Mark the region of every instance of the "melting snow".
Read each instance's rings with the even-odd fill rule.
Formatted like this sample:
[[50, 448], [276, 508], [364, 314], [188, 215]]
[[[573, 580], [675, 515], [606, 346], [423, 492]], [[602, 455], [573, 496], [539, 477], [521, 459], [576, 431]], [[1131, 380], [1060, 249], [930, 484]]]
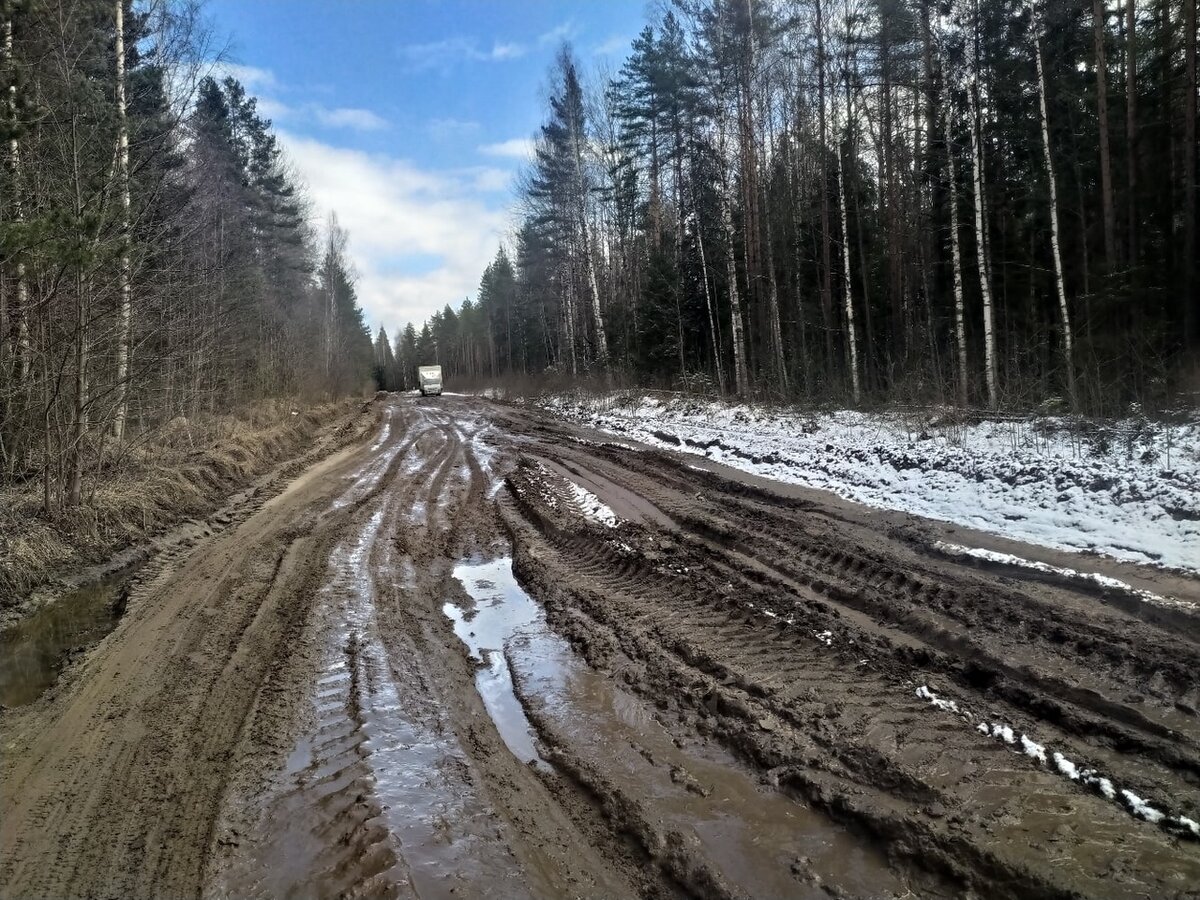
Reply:
[[1089, 581], [1104, 587], [1122, 591], [1144, 601], [1160, 605], [1192, 610], [1197, 609], [1197, 604], [1160, 595], [1134, 587], [1128, 583], [1115, 578], [1097, 573], [1083, 572], [1070, 568], [1057, 566], [1005, 553], [979, 548], [973, 548], [942, 541], [936, 541], [933, 547], [945, 553], [957, 556], [968, 556], [1002, 564], [1017, 566], [1078, 580]]
[[[1133, 815], [1177, 833], [1182, 833], [1200, 839], [1200, 823], [1184, 815], [1169, 816], [1130, 790], [1121, 788], [1119, 795], [1124, 804]], [[1118, 800], [1118, 791], [1110, 779], [1100, 775], [1093, 769], [1080, 769], [1060, 752], [1054, 751], [1050, 755], [1055, 770], [1066, 778], [1097, 790], [1109, 801]], [[1023, 733], [1018, 737], [1010, 725], [1002, 723], [979, 722], [974, 728], [980, 733], [998, 739], [1009, 745], [1018, 745], [1021, 752], [1044, 765], [1048, 764], [1046, 746], [1035, 741]], [[960, 707], [956, 701], [944, 699], [926, 685], [919, 685], [915, 691], [916, 696], [938, 709], [963, 716], [970, 720], [974, 718], [970, 712]]]
[[567, 481], [576, 502], [586, 518], [600, 523], [608, 527], [616, 527], [620, 521], [611, 508], [606, 505], [595, 495], [578, 484]]
[[1165, 814], [1151, 806], [1142, 798], [1129, 790], [1124, 789], [1120, 792], [1134, 814], [1154, 824], [1158, 824], [1165, 818]]
[[1044, 745], [1039, 744], [1031, 740], [1026, 735], [1022, 734], [1020, 739], [1023, 752], [1027, 755], [1035, 759], [1044, 764], [1046, 763], [1046, 754]]
[[545, 407], [570, 419], [654, 445], [700, 455], [766, 478], [827, 490], [859, 503], [909, 512], [1063, 550], [1091, 550], [1124, 559], [1200, 571], [1194, 547], [1200, 546], [1200, 423], [1166, 426], [1133, 419], [1102, 425], [1108, 434], [1084, 438], [1063, 419], [987, 420], [968, 425], [936, 421], [932, 415], [871, 414], [847, 411], [812, 415], [684, 398], [614, 397], [585, 399], [561, 397], [544, 402]]

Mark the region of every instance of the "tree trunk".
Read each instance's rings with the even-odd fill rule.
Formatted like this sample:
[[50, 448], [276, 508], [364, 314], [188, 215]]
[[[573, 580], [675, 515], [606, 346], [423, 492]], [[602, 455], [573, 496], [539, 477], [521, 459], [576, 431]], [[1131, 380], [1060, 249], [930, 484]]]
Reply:
[[1056, 182], [1051, 151], [1044, 70], [1037, 23], [1035, 23], [1033, 36], [1038, 79], [1042, 140], [1050, 198], [1051, 240], [1056, 286], [1063, 332], [1063, 350], [1066, 368], [1069, 399], [1073, 407], [1076, 402], [1073, 352], [1073, 338], [1068, 307], [1060, 248]]
[[[17, 248], [14, 270], [15, 304], [11, 310], [7, 309], [7, 293], [5, 297], [4, 323], [0, 331], [0, 364], [4, 361], [13, 324], [17, 333], [17, 385], [28, 386], [31, 364], [31, 350], [27, 320], [28, 308], [28, 291], [26, 265], [22, 257], [21, 248]], [[21, 181], [22, 171], [20, 143], [16, 127], [17, 113], [17, 83], [14, 50], [13, 17], [16, 13], [11, 10], [5, 21], [5, 58], [9, 61], [11, 78], [7, 94], [8, 110], [12, 131], [9, 143], [9, 162], [11, 174], [12, 208], [13, 221], [19, 224], [23, 222], [24, 212]]]
[[[955, 334], [958, 365], [957, 392], [959, 405], [966, 407], [969, 398], [968, 359], [965, 330], [965, 309], [959, 229], [957, 177], [952, 138], [952, 95], [947, 77], [944, 117], [944, 124], [948, 171], [948, 201], [950, 210], [952, 262], [953, 270], [955, 309]], [[942, 67], [946, 73], [946, 64], [943, 58]]]
[[1127, 0], [1126, 13], [1126, 145], [1128, 196], [1128, 263], [1132, 278], [1138, 263], [1137, 183], [1138, 179], [1137, 139], [1137, 99], [1136, 0]]
[[1107, 96], [1107, 68], [1105, 46], [1106, 0], [1093, 0], [1093, 15], [1098, 119], [1099, 123], [1099, 146], [1101, 169], [1101, 186], [1106, 274], [1111, 275], [1116, 271], [1116, 231], [1109, 132], [1109, 122]]
[[[778, 386], [785, 394], [789, 389], [789, 380], [783, 340], [777, 276], [775, 271], [773, 245], [773, 237], [767, 193], [767, 178], [761, 178], [761, 206], [765, 241], [764, 246], [765, 265], [767, 278], [768, 320], [772, 353], [772, 366], [778, 382]], [[764, 160], [760, 172], [767, 172], [767, 142], [764, 141]], [[769, 147], [774, 154], [774, 133], [772, 129]], [[771, 120], [769, 114], [762, 116], [764, 122]]]
[[695, 220], [696, 234], [709, 327], [714, 366], [720, 392], [723, 396], [726, 390], [725, 377], [721, 356], [721, 350], [718, 338], [717, 319], [712, 296], [709, 288], [708, 273], [697, 195], [697, 184], [695, 174], [694, 161], [689, 155], [689, 163], [691, 170], [691, 194], [693, 213]]
[[979, 276], [983, 309], [984, 329], [985, 380], [987, 389], [988, 405], [993, 408], [997, 405], [997, 366], [995, 346], [993, 302], [990, 281], [990, 266], [986, 236], [986, 224], [984, 212], [984, 198], [985, 182], [980, 134], [979, 111], [975, 96], [976, 84], [968, 85], [969, 113], [969, 126], [972, 147], [975, 223]]
[[1184, 324], [1185, 346], [1200, 345], [1200, 317], [1197, 313], [1196, 278], [1195, 272], [1198, 248], [1196, 243], [1197, 217], [1197, 126], [1197, 27], [1196, 0], [1184, 0], [1183, 16], [1184, 24], [1185, 57], [1184, 150], [1183, 156], [1185, 205], [1184, 240], [1183, 254], [1184, 282], [1183, 298], [1185, 313]]
[[828, 144], [825, 77], [826, 73], [822, 0], [815, 0], [817, 51], [819, 152], [821, 157], [821, 180], [820, 184], [821, 204], [820, 212], [821, 224], [821, 245], [822, 265], [820, 290], [826, 361], [829, 378], [833, 378], [835, 362], [833, 337], [834, 327], [832, 308], [832, 265], [831, 230], [828, 183]]
[[126, 109], [126, 87], [123, 0], [114, 0], [115, 8], [116, 99], [118, 136], [118, 176], [121, 201], [119, 280], [120, 286], [120, 301], [117, 330], [116, 381], [117, 400], [112, 429], [113, 437], [119, 441], [123, 439], [127, 414], [132, 322], [131, 317], [130, 207], [129, 152], [128, 127]]
[[[837, 172], [842, 232], [842, 244], [845, 282], [844, 286], [848, 363], [850, 369], [853, 401], [856, 405], [860, 402], [861, 392], [858, 367], [858, 356], [854, 313], [850, 251], [850, 240], [846, 196], [846, 182], [840, 142], [837, 151]], [[835, 133], [838, 131], [835, 105], [834, 127]]]

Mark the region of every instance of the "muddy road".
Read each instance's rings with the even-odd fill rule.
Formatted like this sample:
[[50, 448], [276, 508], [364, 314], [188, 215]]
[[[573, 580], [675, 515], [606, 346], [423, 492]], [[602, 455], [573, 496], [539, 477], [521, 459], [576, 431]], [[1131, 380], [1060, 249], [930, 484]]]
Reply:
[[396, 397], [372, 403], [370, 437], [311, 466], [269, 501], [250, 499], [194, 547], [147, 564], [130, 590], [120, 623], [36, 702], [1, 712], [0, 894], [6, 897], [959, 897], [1200, 897], [1200, 618], [1186, 605], [1200, 599], [1197, 582], [1131, 568], [1119, 574], [1183, 601], [1175, 606], [947, 555], [937, 548], [948, 528], [760, 483], [480, 399]]

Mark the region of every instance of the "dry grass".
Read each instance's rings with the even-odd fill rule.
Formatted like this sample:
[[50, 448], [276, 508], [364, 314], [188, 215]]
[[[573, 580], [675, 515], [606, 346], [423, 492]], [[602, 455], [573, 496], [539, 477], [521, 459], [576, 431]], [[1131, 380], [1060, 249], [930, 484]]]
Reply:
[[41, 510], [40, 484], [0, 487], [0, 607], [12, 606], [35, 587], [74, 568], [103, 561], [122, 548], [189, 518], [203, 518], [215, 510], [232, 494], [283, 461], [306, 452], [319, 429], [361, 404], [328, 404], [306, 408], [279, 401], [260, 403], [235, 413], [194, 421], [177, 419], [135, 440], [121, 455], [107, 455], [97, 474], [86, 486], [87, 503], [77, 508], [57, 510], [47, 517]]

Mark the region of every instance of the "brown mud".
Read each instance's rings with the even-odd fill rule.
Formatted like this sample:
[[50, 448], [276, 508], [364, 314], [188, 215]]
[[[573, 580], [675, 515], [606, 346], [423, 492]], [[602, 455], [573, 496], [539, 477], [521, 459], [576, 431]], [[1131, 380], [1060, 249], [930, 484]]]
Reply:
[[[26, 706], [0, 712], [0, 893], [5, 896], [408, 897], [1191, 897], [1200, 885], [1200, 846], [1188, 824], [1200, 819], [1200, 619], [1179, 609], [1166, 615], [1072, 582], [980, 567], [936, 552], [937, 539], [984, 547], [944, 526], [833, 502], [595, 435], [520, 409], [474, 399], [388, 397], [364, 413], [372, 434], [308, 468], [192, 543], [151, 559], [130, 590], [115, 630], [72, 663], [53, 690]], [[1155, 583], [1154, 573], [1109, 563], [1097, 570], [1136, 584]], [[581, 491], [612, 509], [618, 524], [585, 513]], [[1196, 596], [1196, 584], [1172, 575], [1174, 595]]]

